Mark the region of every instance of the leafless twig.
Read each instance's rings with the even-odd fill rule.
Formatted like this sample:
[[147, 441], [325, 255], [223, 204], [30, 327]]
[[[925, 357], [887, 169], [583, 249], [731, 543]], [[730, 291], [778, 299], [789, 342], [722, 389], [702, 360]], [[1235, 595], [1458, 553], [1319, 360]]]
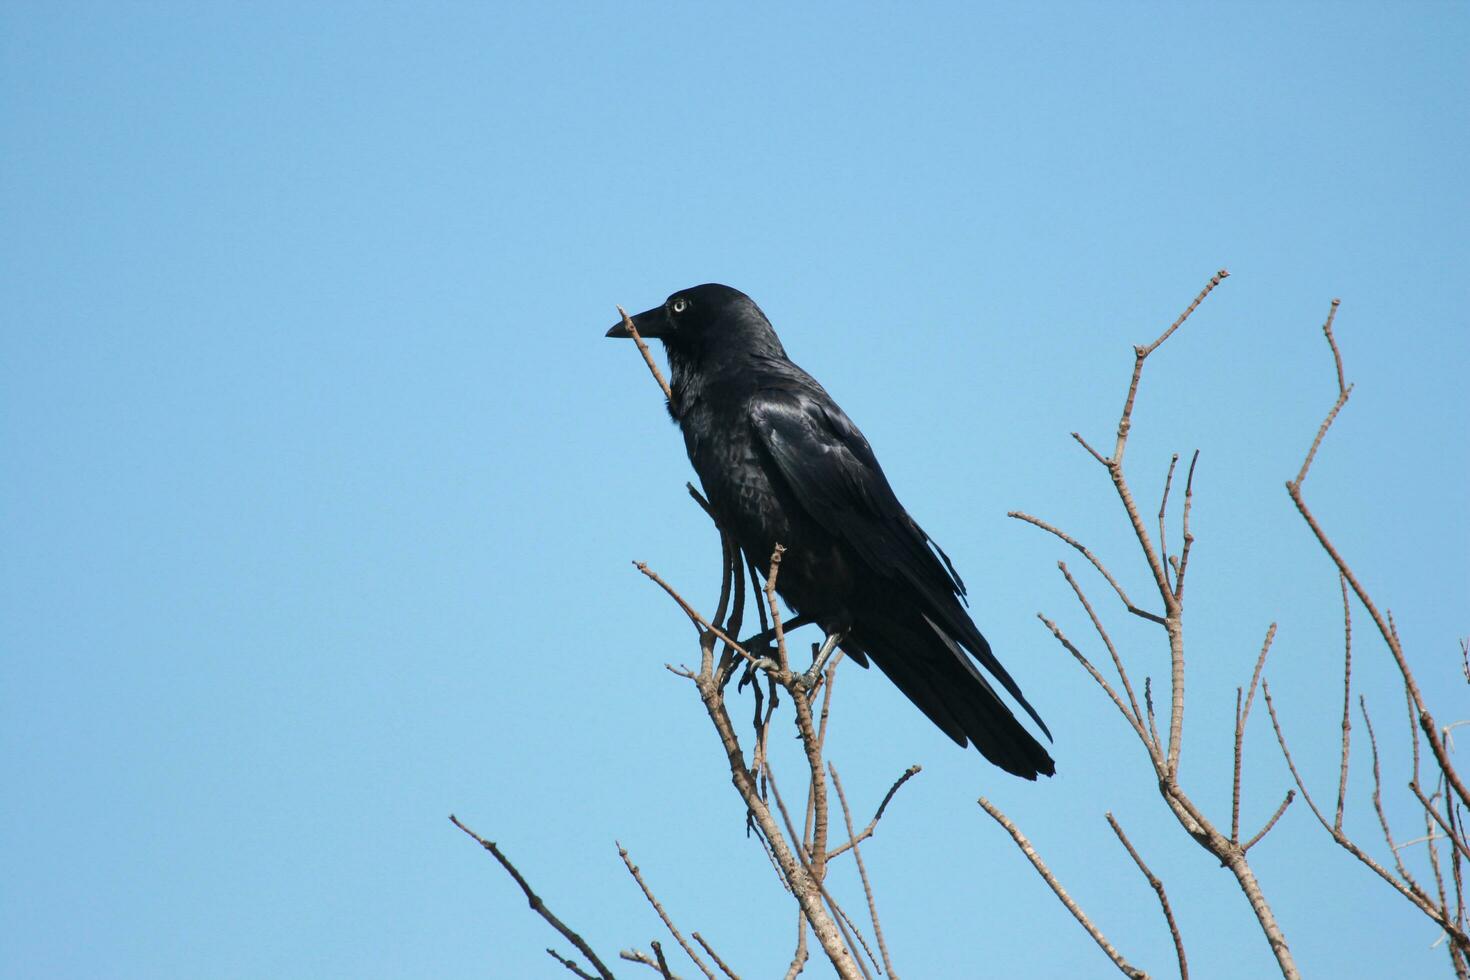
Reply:
[[896, 978], [883, 934], [872, 889], [854, 831], [850, 810], [835, 766], [829, 762], [828, 767], [842, 810], [851, 848], [863, 887], [875, 936], [883, 961], [883, 968], [890, 978]]
[[1123, 588], [1112, 574], [1090, 550], [1076, 539], [1047, 522], [1021, 511], [1009, 511], [1008, 516], [1033, 525], [1054, 535], [1080, 552], [1100, 572], [1113, 588], [1128, 611], [1133, 614], [1160, 625], [1164, 624], [1164, 619], [1156, 614], [1135, 606]]
[[1237, 687], [1237, 713], [1234, 737], [1234, 751], [1231, 841], [1239, 843], [1239, 819], [1243, 737], [1254, 695], [1277, 628], [1274, 622], [1269, 627], [1249, 683], [1249, 693], [1241, 705], [1241, 690]]
[[1156, 892], [1176, 950], [1181, 980], [1188, 980], [1189, 974], [1186, 955], [1181, 936], [1162, 882], [1148, 867], [1136, 850], [1111, 812], [1107, 812], [1106, 819], [1110, 826], [1151, 887]]
[[[522, 890], [531, 908], [567, 940], [572, 943], [592, 965], [601, 980], [612, 980], [613, 975], [587, 944], [582, 937], [563, 923], [534, 891], [518, 870], [500, 850], [495, 843], [482, 837], [459, 821], [452, 813], [449, 818], [454, 825], [477, 842], [496, 859]], [[553, 953], [557, 959], [567, 966], [567, 961]]]
[[598, 980], [593, 975], [586, 972], [574, 961], [563, 956], [551, 948], [547, 948], [545, 952], [570, 972], [583, 980]]
[[1341, 732], [1339, 779], [1334, 826], [1340, 829], [1342, 825], [1349, 766], [1351, 719], [1350, 715], [1351, 693], [1352, 645], [1351, 610], [1345, 577], [1338, 575], [1342, 596], [1344, 623], [1344, 655], [1343, 686], [1344, 690]]
[[1295, 798], [1295, 790], [1288, 790], [1282, 802], [1259, 831], [1242, 846], [1242, 851], [1247, 852], [1266, 836], [1285, 812]]
[[1470, 938], [1415, 884], [1401, 880], [1385, 868], [1355, 842], [1340, 828], [1333, 826], [1312, 799], [1296, 767], [1274, 708], [1268, 685], [1263, 683], [1262, 688], [1274, 731], [1291, 775], [1309, 808], [1319, 823], [1339, 845], [1372, 871], [1423, 913], [1448, 932], [1455, 941], [1470, 946]]
[[[1239, 841], [1241, 743], [1252, 697], [1239, 695], [1236, 730], [1236, 762], [1233, 775], [1231, 828], [1229, 836], [1220, 832], [1183, 789], [1179, 781], [1185, 698], [1185, 667], [1183, 631], [1184, 585], [1195, 537], [1190, 526], [1194, 476], [1200, 454], [1193, 454], [1186, 480], [1181, 524], [1183, 540], [1177, 560], [1166, 552], [1167, 505], [1178, 456], [1171, 459], [1158, 516], [1158, 543], [1153, 540], [1125, 473], [1124, 460], [1144, 363], [1184, 322], [1228, 273], [1223, 269], [1213, 277], [1174, 322], [1149, 344], [1134, 346], [1134, 363], [1117, 429], [1112, 455], [1104, 456], [1075, 431], [1072, 436], [1107, 471], [1163, 605], [1163, 615], [1144, 612], [1132, 602], [1111, 571], [1077, 540], [1047, 523], [1017, 511], [1011, 515], [1047, 531], [1083, 553], [1110, 584], [1127, 611], [1163, 627], [1169, 644], [1170, 704], [1167, 740], [1161, 740], [1155, 717], [1151, 679], [1145, 678], [1143, 711], [1139, 709], [1129, 676], [1106, 629], [1077, 582], [1063, 564], [1062, 570], [1113, 659], [1127, 702], [1050, 618], [1038, 616], [1061, 645], [1078, 661], [1118, 708], [1146, 750], [1163, 799], [1187, 833], [1232, 872], [1250, 904], [1285, 977], [1291, 980], [1299, 976], [1285, 939]], [[1250, 686], [1252, 696], [1270, 642], [1269, 634]]]
[[[619, 856], [649, 903], [672, 935], [708, 980], [715, 980], [714, 974], [684, 938], [682, 934], [674, 924], [662, 905], [654, 895], [643, 877], [639, 868], [632, 862], [628, 852], [620, 843], [615, 842]], [[652, 944], [662, 966], [663, 958], [656, 942]]]
[[698, 931], [691, 933], [692, 938], [702, 947], [729, 980], [740, 980], [737, 975], [723, 960], [718, 954], [702, 937]]
[[1448, 785], [1459, 798], [1461, 805], [1470, 807], [1470, 793], [1450, 758], [1440, 730], [1427, 706], [1405, 655], [1391, 616], [1382, 613], [1305, 502], [1302, 487], [1316, 454], [1335, 419], [1348, 400], [1353, 386], [1345, 382], [1341, 354], [1332, 330], [1339, 302], [1334, 298], [1323, 331], [1333, 356], [1339, 392], [1337, 398], [1320, 427], [1295, 478], [1287, 483], [1288, 494], [1321, 546], [1364, 607], [1384, 640], [1399, 670], [1419, 725]]
[[671, 388], [664, 378], [647, 345], [637, 330], [632, 320], [621, 306], [616, 306], [622, 319], [624, 328], [635, 342], [638, 349], [656, 382], [667, 398], [672, 399]]
[[900, 788], [912, 777], [922, 771], [922, 767], [916, 764], [909, 767], [892, 785], [882, 799], [870, 823], [855, 836], [850, 835], [849, 841], [831, 850], [827, 856], [828, 863], [848, 850], [856, 843], [860, 843], [872, 836], [889, 803]]
[[1061, 902], [1121, 972], [1134, 980], [1148, 980], [1149, 974], [1129, 963], [1089, 918], [1063, 887], [1030, 842], [1014, 823], [997, 807], [982, 796], [978, 801], [979, 805], [1006, 831]]

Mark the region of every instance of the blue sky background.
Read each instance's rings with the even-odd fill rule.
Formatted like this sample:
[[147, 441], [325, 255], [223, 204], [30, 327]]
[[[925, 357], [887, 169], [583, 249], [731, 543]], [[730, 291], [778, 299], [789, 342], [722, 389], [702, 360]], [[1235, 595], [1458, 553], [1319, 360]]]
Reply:
[[[1466, 258], [1470, 17], [1462, 4], [923, 6], [474, 5], [8, 3], [0, 11], [0, 459], [0, 974], [21, 977], [559, 977], [550, 933], [496, 866], [445, 820], [450, 811], [502, 844], [560, 914], [609, 956], [661, 934], [613, 849], [620, 838], [684, 928], [700, 930], [747, 977], [777, 976], [789, 955], [794, 914], [752, 839], [693, 690], [661, 666], [697, 655], [686, 621], [628, 562], [645, 559], [705, 605], [717, 586], [718, 546], [682, 488], [691, 470], [634, 349], [602, 338], [618, 304], [641, 310], [698, 281], [727, 281], [758, 299], [788, 346], [865, 429], [903, 500], [953, 557], [972, 589], [974, 616], [1055, 732], [1059, 776], [1038, 786], [1011, 779], [951, 745], [876, 673], [843, 671], [829, 750], [861, 815], [909, 763], [924, 764], [865, 851], [899, 971], [908, 977], [1107, 976], [1112, 969], [973, 800], [984, 792], [1013, 815], [1130, 960], [1168, 977], [1173, 955], [1152, 895], [1102, 823], [1111, 808], [1171, 890], [1197, 978], [1268, 975], [1273, 965], [1240, 893], [1163, 811], [1132, 733], [1033, 616], [1044, 609], [1095, 657], [1102, 653], [1054, 566], [1063, 545], [1004, 516], [1015, 507], [1058, 521], [1105, 555], [1137, 599], [1148, 585], [1105, 475], [1066, 434], [1109, 440], [1136, 344], [1154, 338], [1220, 266], [1234, 274], [1147, 367], [1128, 461], [1150, 514], [1171, 452], [1200, 450], [1188, 615], [1189, 700], [1183, 780], [1203, 807], [1228, 825], [1230, 717], [1268, 622], [1281, 624], [1268, 675], [1308, 778], [1330, 805], [1341, 695], [1339, 586], [1283, 492], [1336, 389], [1320, 326], [1333, 296], [1353, 396], [1307, 484], [1311, 501], [1382, 604], [1392, 608], [1425, 690], [1444, 721], [1470, 716], [1457, 645], [1467, 625]], [[1433, 927], [1332, 845], [1299, 803], [1252, 856], [1300, 964], [1315, 977], [1446, 973]], [[1402, 695], [1360, 612], [1357, 683], [1376, 716], [1391, 814], [1403, 839], [1423, 832], [1406, 797]], [[1290, 784], [1259, 704], [1247, 739], [1245, 824], [1256, 827]], [[1084, 574], [1137, 672], [1164, 676], [1166, 647]], [[1376, 846], [1366, 755], [1355, 764], [1348, 828]], [[834, 884], [861, 907], [848, 866]]]

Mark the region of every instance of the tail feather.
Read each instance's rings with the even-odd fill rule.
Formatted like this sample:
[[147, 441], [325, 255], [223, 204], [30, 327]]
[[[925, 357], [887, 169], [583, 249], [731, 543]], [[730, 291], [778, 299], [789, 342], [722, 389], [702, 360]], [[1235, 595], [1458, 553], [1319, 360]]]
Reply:
[[1056, 765], [1043, 746], [1025, 729], [959, 645], [945, 630], [920, 612], [870, 609], [853, 623], [848, 636], [932, 722], [960, 745], [973, 744], [986, 759], [1008, 772], [1027, 779], [1054, 774]]

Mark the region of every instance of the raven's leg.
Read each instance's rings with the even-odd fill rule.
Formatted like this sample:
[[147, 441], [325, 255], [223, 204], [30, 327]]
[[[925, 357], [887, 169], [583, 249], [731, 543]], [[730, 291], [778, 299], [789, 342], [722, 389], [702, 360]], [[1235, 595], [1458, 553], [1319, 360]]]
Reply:
[[[752, 636], [742, 641], [740, 645], [745, 649], [752, 652], [755, 648], [768, 646], [775, 638], [776, 634], [774, 627]], [[782, 624], [782, 631], [783, 635], [812, 622], [808, 616], [798, 615]]]
[[807, 689], [814, 686], [821, 675], [826, 663], [837, 646], [845, 636], [844, 631], [828, 635], [814, 658], [812, 666], [802, 677], [800, 681]]

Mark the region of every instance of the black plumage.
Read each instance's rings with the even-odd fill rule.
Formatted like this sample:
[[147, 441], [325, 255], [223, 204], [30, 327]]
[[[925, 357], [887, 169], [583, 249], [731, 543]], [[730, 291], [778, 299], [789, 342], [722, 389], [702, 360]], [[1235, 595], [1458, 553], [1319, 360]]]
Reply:
[[[874, 662], [933, 723], [962, 746], [971, 743], [996, 766], [1029, 780], [1056, 771], [1048, 752], [1018, 721], [975, 662], [1005, 689], [1050, 738], [1044, 723], [998, 660], [961, 603], [966, 589], [949, 560], [899, 503], [866, 438], [819, 384], [789, 359], [767, 318], [748, 296], [728, 286], [707, 284], [676, 292], [662, 305], [632, 318], [639, 334], [665, 343], [672, 375], [669, 411], [682, 431], [689, 457], [717, 516], [755, 567], [764, 570], [777, 543], [787, 547], [776, 586], [788, 605], [815, 622], [861, 665]], [[609, 337], [629, 336], [621, 323], [607, 332]]]

